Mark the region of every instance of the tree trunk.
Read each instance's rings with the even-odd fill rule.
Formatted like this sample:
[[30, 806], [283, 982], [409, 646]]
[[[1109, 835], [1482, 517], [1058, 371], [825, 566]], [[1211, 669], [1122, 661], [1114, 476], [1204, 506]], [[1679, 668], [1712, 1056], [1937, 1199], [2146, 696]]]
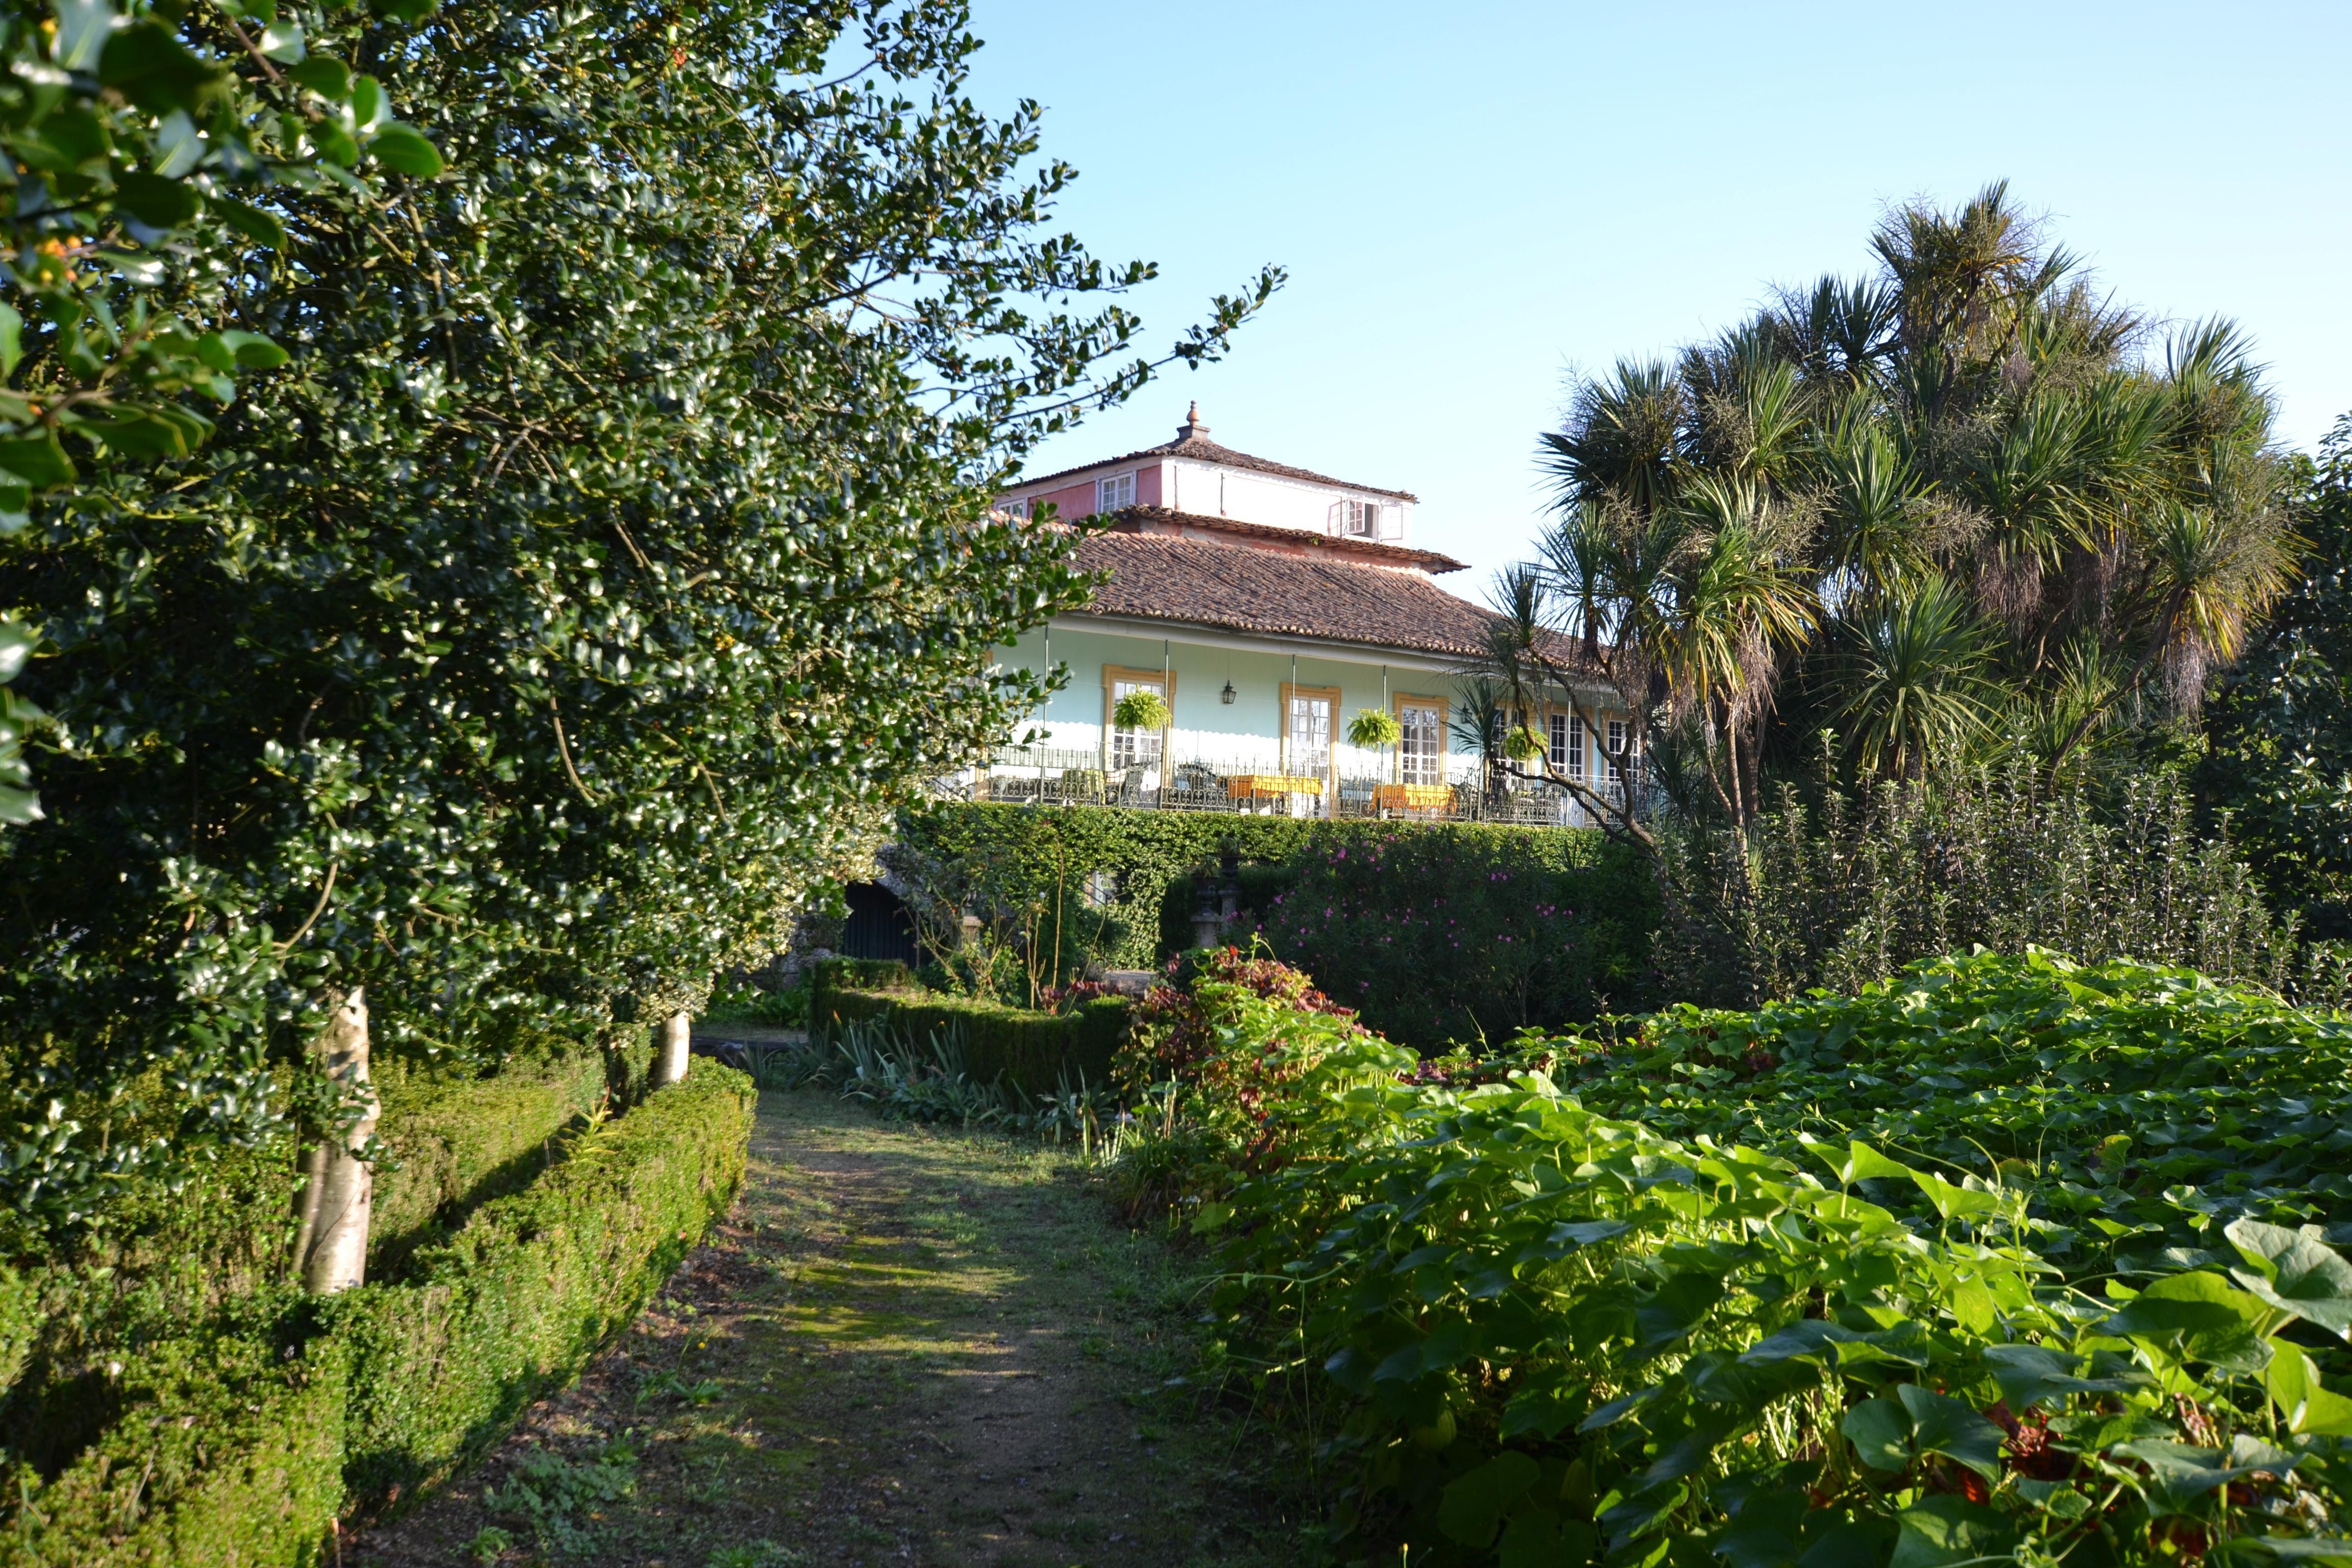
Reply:
[[688, 1073], [690, 1050], [690, 1018], [687, 1012], [679, 1010], [657, 1026], [655, 1055], [648, 1079], [649, 1089], [684, 1080]]
[[341, 1137], [320, 1137], [301, 1152], [300, 1167], [305, 1179], [299, 1202], [295, 1264], [304, 1289], [316, 1294], [334, 1293], [362, 1284], [372, 1220], [373, 1167], [356, 1154], [373, 1137], [381, 1109], [370, 1081], [370, 1040], [363, 993], [356, 987], [336, 1005], [327, 1029], [312, 1046], [331, 1079], [362, 1100], [362, 1117]]

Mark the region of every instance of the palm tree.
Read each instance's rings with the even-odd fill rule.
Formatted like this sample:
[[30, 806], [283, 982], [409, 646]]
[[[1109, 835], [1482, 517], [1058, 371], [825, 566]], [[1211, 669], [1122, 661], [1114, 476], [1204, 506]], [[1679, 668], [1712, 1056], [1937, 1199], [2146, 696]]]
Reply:
[[[2193, 713], [2210, 668], [2234, 657], [2246, 629], [2292, 579], [2294, 548], [2276, 498], [2281, 465], [2271, 443], [2272, 404], [2242, 338], [2225, 322], [2204, 322], [2160, 341], [2144, 315], [2117, 306], [1998, 182], [1950, 210], [1916, 203], [1892, 212], [1871, 237], [1878, 276], [1784, 291], [1749, 321], [1664, 360], [1626, 362], [1574, 389], [1564, 427], [1542, 436], [1538, 457], [1554, 487], [1557, 516], [1506, 616], [1513, 652], [1493, 669], [1507, 683], [1597, 674], [1633, 717], [1630, 737], [1672, 727], [1685, 752], [1706, 757], [1719, 803], [1735, 824], [1754, 810], [1760, 759], [1785, 721], [1806, 734], [1828, 719], [1849, 730], [1843, 753], [1863, 773], [1916, 774], [1994, 726], [2021, 730], [2044, 767], [2063, 768], [2092, 735]], [[1779, 691], [1801, 663], [1809, 675], [1783, 721]]]

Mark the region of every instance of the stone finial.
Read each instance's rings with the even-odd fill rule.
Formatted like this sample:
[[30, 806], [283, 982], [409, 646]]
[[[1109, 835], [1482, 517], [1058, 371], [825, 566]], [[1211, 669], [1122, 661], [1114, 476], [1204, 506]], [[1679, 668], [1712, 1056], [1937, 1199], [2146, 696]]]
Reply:
[[1209, 427], [1200, 420], [1197, 400], [1192, 400], [1190, 405], [1186, 422], [1179, 427], [1177, 438], [1181, 441], [1196, 436], [1205, 437], [1209, 432]]

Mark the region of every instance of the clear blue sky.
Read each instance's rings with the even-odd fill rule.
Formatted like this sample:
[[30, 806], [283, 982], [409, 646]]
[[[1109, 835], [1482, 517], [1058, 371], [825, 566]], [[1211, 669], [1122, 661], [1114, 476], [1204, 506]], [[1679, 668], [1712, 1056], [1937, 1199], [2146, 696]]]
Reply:
[[1033, 473], [1167, 440], [1194, 396], [1215, 438], [1244, 451], [1420, 496], [1415, 540], [1474, 563], [1448, 585], [1477, 595], [1490, 570], [1524, 554], [1542, 519], [1533, 438], [1558, 417], [1567, 372], [1658, 353], [1738, 321], [1777, 284], [1866, 268], [1866, 234], [1886, 205], [1920, 194], [1948, 204], [2002, 176], [2120, 299], [2172, 320], [2225, 313], [2251, 331], [2280, 398], [2282, 437], [2308, 447], [2352, 402], [2352, 5], [1565, 5], [975, 0], [976, 94], [992, 108], [1032, 96], [1046, 106], [1045, 149], [1081, 171], [1060, 216], [1098, 255], [1158, 260], [1162, 275], [1136, 298], [1158, 352], [1216, 290], [1238, 289], [1263, 261], [1286, 265], [1292, 279], [1221, 365], [1171, 377], [1036, 454]]

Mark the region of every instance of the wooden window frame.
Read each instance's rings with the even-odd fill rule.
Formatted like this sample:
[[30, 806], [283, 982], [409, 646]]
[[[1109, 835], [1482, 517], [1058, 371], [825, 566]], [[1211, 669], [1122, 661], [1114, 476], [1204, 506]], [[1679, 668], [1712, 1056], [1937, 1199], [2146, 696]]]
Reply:
[[[1391, 713], [1402, 730], [1402, 710], [1407, 705], [1435, 709], [1438, 716], [1437, 782], [1442, 785], [1445, 781], [1445, 760], [1450, 753], [1450, 704], [1446, 698], [1396, 692], [1391, 695]], [[1402, 737], [1396, 749], [1395, 769], [1401, 783], [1403, 751]]]
[[1570, 726], [1569, 760], [1550, 763], [1566, 776], [1585, 782], [1591, 776], [1595, 747], [1593, 731], [1584, 722], [1581, 711], [1573, 705], [1551, 703], [1549, 707], [1546, 734], [1547, 760], [1549, 761], [1549, 719], [1565, 719]]
[[1102, 667], [1102, 688], [1104, 701], [1101, 748], [1102, 764], [1107, 773], [1111, 768], [1117, 726], [1115, 719], [1115, 684], [1120, 681], [1158, 686], [1170, 713], [1170, 722], [1161, 729], [1161, 753], [1156, 763], [1165, 772], [1173, 727], [1177, 679], [1172, 668], [1148, 669], [1107, 664]]
[[1343, 689], [1337, 686], [1314, 686], [1285, 681], [1280, 683], [1280, 739], [1282, 765], [1286, 773], [1297, 776], [1309, 776], [1293, 773], [1295, 759], [1291, 729], [1294, 697], [1327, 698], [1330, 704], [1331, 726], [1323, 773], [1327, 785], [1332, 785], [1337, 776], [1337, 749], [1343, 737], [1339, 723]]

